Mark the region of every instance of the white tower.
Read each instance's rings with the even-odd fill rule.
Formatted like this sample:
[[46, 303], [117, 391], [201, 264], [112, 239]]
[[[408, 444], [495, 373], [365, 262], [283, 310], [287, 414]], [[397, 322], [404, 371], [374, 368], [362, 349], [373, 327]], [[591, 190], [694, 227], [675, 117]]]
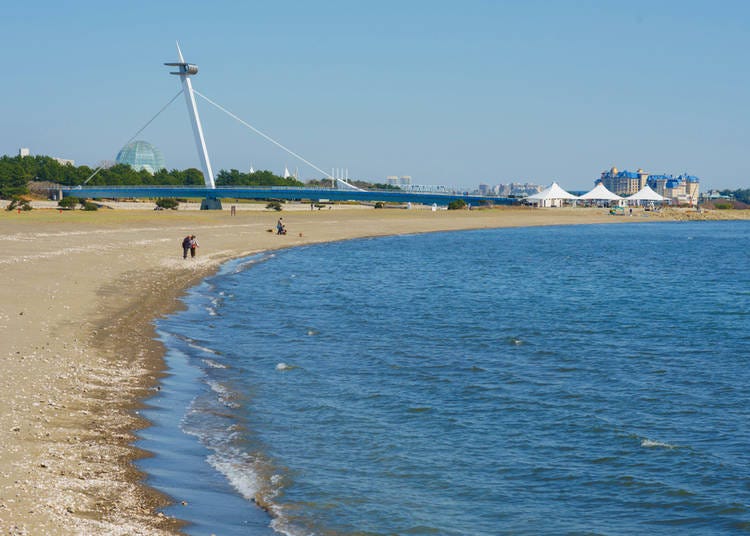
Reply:
[[179, 68], [179, 72], [172, 72], [169, 74], [179, 75], [181, 82], [191, 120], [197, 148], [206, 187], [211, 189], [215, 189], [215, 183], [213, 174], [202, 128], [191, 83], [190, 76], [197, 74], [199, 68], [195, 65], [186, 63], [185, 62], [178, 43], [177, 45], [179, 63], [164, 63], [168, 66], [175, 66]]

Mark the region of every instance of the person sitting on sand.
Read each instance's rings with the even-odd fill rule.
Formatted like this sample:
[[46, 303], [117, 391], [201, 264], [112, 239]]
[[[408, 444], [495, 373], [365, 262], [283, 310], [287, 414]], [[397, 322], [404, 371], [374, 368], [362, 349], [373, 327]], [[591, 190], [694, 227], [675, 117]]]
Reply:
[[195, 235], [191, 235], [190, 246], [190, 248], [191, 258], [195, 257], [196, 253], [196, 249], [200, 246], [199, 245], [196, 239]]

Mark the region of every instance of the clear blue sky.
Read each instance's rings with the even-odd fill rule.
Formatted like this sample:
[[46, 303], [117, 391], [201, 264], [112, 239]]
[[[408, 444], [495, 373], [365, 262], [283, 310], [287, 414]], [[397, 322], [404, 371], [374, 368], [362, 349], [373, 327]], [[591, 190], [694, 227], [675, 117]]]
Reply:
[[[179, 40], [187, 61], [200, 65], [195, 88], [323, 168], [347, 167], [350, 177], [381, 181], [387, 175], [412, 175], [414, 183], [471, 186], [525, 180], [545, 184], [557, 179], [567, 189], [586, 189], [608, 167], [663, 173], [687, 172], [701, 177], [703, 189], [749, 187], [750, 83], [750, 1], [589, 1], [375, 0], [122, 2], [29, 0], [4, 4], [0, 21], [1, 78], [0, 89], [0, 153], [14, 155], [20, 147], [94, 166], [103, 160], [113, 160], [121, 146], [181, 89], [162, 62], [176, 60], [175, 41]], [[293, 169], [298, 166], [303, 179], [319, 175], [200, 99], [198, 103], [214, 169]], [[140, 137], [160, 147], [170, 168], [199, 167], [183, 98], [172, 104]]]

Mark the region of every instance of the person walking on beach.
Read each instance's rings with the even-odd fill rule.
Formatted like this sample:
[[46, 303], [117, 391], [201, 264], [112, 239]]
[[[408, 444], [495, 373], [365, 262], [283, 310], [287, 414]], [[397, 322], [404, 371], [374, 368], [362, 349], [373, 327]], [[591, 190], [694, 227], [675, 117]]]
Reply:
[[188, 235], [183, 239], [182, 243], [183, 253], [183, 259], [187, 259], [187, 255], [191, 248], [191, 237], [192, 236]]
[[190, 248], [191, 258], [194, 258], [196, 254], [196, 250], [199, 246], [199, 245], [196, 239], [195, 235], [191, 235], [190, 239]]
[[283, 219], [280, 217], [277, 223], [277, 234], [279, 235], [286, 234], [286, 230], [283, 223]]

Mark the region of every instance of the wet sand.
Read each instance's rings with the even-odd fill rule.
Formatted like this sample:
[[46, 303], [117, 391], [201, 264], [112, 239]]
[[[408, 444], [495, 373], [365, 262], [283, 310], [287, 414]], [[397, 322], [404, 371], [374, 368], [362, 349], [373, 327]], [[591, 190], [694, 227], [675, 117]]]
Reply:
[[[139, 403], [156, 388], [163, 369], [163, 349], [153, 338], [153, 319], [176, 309], [180, 294], [228, 260], [265, 250], [358, 237], [498, 227], [703, 219], [750, 219], [750, 211], [697, 212], [667, 209], [658, 214], [638, 211], [632, 216], [610, 216], [606, 209], [537, 209], [509, 208], [467, 211], [376, 209], [338, 206], [332, 210], [310, 211], [308, 206], [288, 207], [280, 213], [238, 206], [237, 216], [230, 215], [228, 202], [224, 211], [168, 211], [108, 209], [95, 212], [44, 210], [0, 213], [0, 367], [0, 534], [171, 534], [179, 531], [180, 522], [156, 512], [169, 501], [143, 484], [131, 461], [145, 454], [132, 447], [135, 430], [148, 424], [138, 417]], [[187, 233], [196, 234], [200, 246], [196, 259], [182, 260], [181, 240]], [[282, 215], [290, 233], [282, 237], [269, 232]]]

